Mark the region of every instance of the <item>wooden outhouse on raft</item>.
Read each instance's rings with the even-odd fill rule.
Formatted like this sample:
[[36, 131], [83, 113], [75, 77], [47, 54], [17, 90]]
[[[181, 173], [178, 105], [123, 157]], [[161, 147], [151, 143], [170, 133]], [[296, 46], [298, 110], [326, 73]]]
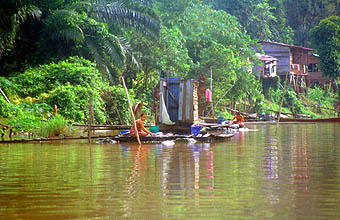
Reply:
[[[198, 115], [198, 94], [197, 96], [198, 81], [193, 79], [184, 80], [177, 77], [169, 77], [165, 78], [160, 78], [160, 101], [159, 124], [175, 125], [191, 125], [199, 120]], [[170, 119], [170, 121], [166, 119]]]

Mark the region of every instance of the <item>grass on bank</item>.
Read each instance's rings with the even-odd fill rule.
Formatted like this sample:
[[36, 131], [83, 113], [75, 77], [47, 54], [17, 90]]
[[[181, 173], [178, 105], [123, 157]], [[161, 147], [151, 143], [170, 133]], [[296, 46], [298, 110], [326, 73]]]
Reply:
[[[78, 129], [70, 125], [69, 121], [65, 119], [62, 115], [58, 114], [52, 116], [47, 119], [40, 119], [31, 115], [20, 115], [22, 116], [0, 121], [2, 122], [0, 123], [8, 125], [12, 127], [12, 134], [18, 136], [18, 135], [25, 138], [30, 138], [39, 137], [37, 138], [46, 137], [64, 137], [75, 136], [79, 133]], [[0, 135], [4, 136], [5, 135], [9, 135], [10, 131], [10, 128], [2, 128], [0, 131]]]
[[[338, 117], [338, 112], [334, 109], [339, 103], [339, 95], [331, 89], [323, 89], [319, 87], [309, 88], [307, 92], [305, 93], [296, 94], [292, 89], [288, 89], [284, 91], [279, 89], [270, 89], [268, 93], [264, 99], [257, 104], [258, 108], [250, 110], [249, 106], [245, 111], [243, 105], [236, 105], [241, 109], [236, 109], [242, 112], [255, 113], [259, 116], [263, 113], [268, 114], [276, 115], [280, 109], [280, 104], [283, 100], [283, 104], [281, 110], [281, 114], [286, 115], [291, 117], [300, 115], [301, 116], [313, 118], [329, 118]], [[215, 116], [216, 115], [224, 116], [226, 118], [231, 118], [235, 115], [225, 108], [224, 110], [215, 112]]]
[[41, 130], [40, 132], [41, 136], [46, 137], [60, 137], [73, 136], [77, 133], [78, 133], [76, 129], [73, 126], [69, 125], [68, 121], [61, 115], [59, 114], [55, 114], [57, 115], [53, 116], [46, 121], [43, 122], [41, 126]]

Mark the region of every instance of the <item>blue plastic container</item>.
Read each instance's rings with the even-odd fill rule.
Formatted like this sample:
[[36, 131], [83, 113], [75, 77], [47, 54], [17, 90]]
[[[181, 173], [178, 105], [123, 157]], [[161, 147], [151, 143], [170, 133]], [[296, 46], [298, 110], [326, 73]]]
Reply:
[[222, 116], [218, 116], [217, 118], [217, 122], [218, 124], [222, 124], [223, 120], [224, 122], [224, 117]]
[[202, 128], [203, 127], [197, 125], [195, 126], [191, 126], [191, 134], [196, 135], [200, 134], [200, 132]]
[[124, 131], [120, 131], [121, 136], [122, 135], [125, 134], [129, 132], [129, 130], [122, 130]]
[[159, 126], [157, 125], [152, 126], [148, 127], [150, 128], [150, 132], [154, 133], [158, 133], [159, 131]]

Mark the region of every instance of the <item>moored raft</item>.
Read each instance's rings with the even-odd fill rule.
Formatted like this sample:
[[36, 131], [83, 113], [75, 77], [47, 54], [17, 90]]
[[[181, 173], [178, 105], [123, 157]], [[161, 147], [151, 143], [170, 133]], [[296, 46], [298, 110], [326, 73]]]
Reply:
[[[209, 142], [220, 141], [228, 139], [234, 136], [234, 134], [207, 134], [203, 135], [196, 135], [198, 136], [192, 135], [166, 135], [152, 136], [140, 137], [141, 142], [160, 142], [168, 140], [178, 140], [193, 139], [200, 142]], [[127, 135], [116, 135], [118, 136], [110, 137], [111, 140], [122, 142], [137, 142], [137, 138]]]
[[[142, 142], [162, 142], [168, 140], [180, 140], [193, 139], [200, 142], [208, 142], [221, 141], [225, 140], [234, 136], [234, 134], [210, 134], [206, 135], [200, 135], [196, 136], [192, 135], [164, 135], [154, 136], [140, 137]], [[3, 143], [21, 143], [36, 142], [43, 143], [41, 142], [60, 141], [71, 140], [88, 139], [88, 137], [81, 136], [83, 137], [61, 137], [45, 138], [23, 139], [0, 140], [0, 144]], [[99, 142], [113, 143], [120, 142], [137, 142], [137, 138], [127, 135], [113, 135], [115, 136], [108, 135], [100, 136], [91, 136], [93, 140], [97, 139], [101, 140]]]

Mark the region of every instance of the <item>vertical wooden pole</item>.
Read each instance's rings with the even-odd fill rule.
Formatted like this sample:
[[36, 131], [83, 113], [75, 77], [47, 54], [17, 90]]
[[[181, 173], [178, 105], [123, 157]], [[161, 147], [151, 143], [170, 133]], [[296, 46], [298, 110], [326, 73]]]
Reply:
[[[93, 83], [92, 98], [91, 113], [91, 124], [95, 124], [94, 119], [94, 112], [95, 102], [96, 104], [95, 99], [96, 83], [96, 60], [95, 62], [94, 72]], [[95, 134], [95, 130], [93, 130], [93, 135]]]
[[89, 122], [88, 129], [89, 127], [88, 134], [88, 139], [91, 140], [92, 131], [93, 115], [93, 110], [94, 96], [95, 88], [96, 72], [96, 61], [95, 61], [93, 81], [93, 88], [90, 94], [89, 105]]
[[91, 129], [92, 115], [91, 111], [92, 103], [92, 96], [90, 93], [89, 102], [89, 119], [88, 124], [89, 122], [88, 127], [88, 138], [90, 142], [91, 139]]
[[0, 87], [0, 91], [1, 93], [8, 103], [10, 103], [9, 99], [8, 98], [1, 88]]
[[156, 92], [153, 87], [152, 82], [152, 75], [151, 72], [149, 76], [150, 80], [150, 88], [152, 92], [153, 96], [152, 94], [153, 101], [154, 117], [155, 124], [157, 123], [156, 118], [157, 114], [156, 109], [156, 99], [155, 101], [156, 97]]
[[211, 100], [211, 106], [213, 117], [214, 120], [215, 118], [214, 107], [212, 99], [213, 97], [212, 82], [212, 67], [210, 67], [210, 85], [211, 97], [212, 95]]
[[247, 97], [245, 97], [245, 101], [244, 104], [245, 102], [244, 108], [244, 112], [247, 112]]
[[136, 133], [137, 140], [139, 144], [140, 146], [141, 144], [141, 142], [139, 137], [138, 130], [136, 124], [135, 116], [134, 115], [131, 104], [129, 97], [128, 91], [123, 77], [121, 77], [122, 83], [125, 90], [128, 101], [128, 103], [131, 114], [133, 121], [134, 126]]
[[[280, 119], [281, 112], [284, 96], [284, 94], [281, 99], [281, 102], [279, 107], [278, 118], [275, 131], [275, 135], [277, 135], [278, 128]], [[288, 77], [288, 71], [285, 78], [285, 82], [283, 83], [285, 83], [283, 89], [285, 93]]]
[[116, 111], [121, 125], [123, 125], [123, 121], [121, 117], [118, 109], [116, 105], [114, 108]]
[[13, 128], [11, 127], [9, 132], [9, 136], [10, 140], [12, 140]]

